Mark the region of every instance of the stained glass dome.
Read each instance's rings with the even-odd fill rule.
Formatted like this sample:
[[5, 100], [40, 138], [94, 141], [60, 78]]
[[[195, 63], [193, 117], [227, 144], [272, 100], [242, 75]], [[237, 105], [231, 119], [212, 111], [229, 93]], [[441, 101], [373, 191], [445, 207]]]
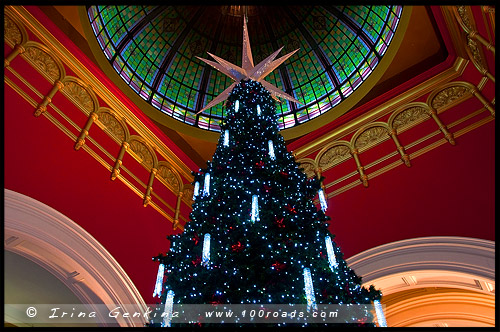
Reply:
[[[241, 66], [242, 24], [243, 6], [87, 6], [87, 12], [90, 24], [100, 46], [110, 64], [125, 82], [142, 98], [158, 110], [179, 121], [200, 128], [213, 131], [220, 131], [219, 123], [225, 115], [222, 103], [197, 115], [195, 114], [232, 83], [231, 79], [194, 57], [209, 58], [206, 51]], [[297, 126], [322, 114], [332, 111], [359, 87], [377, 67], [392, 41], [402, 14], [402, 6], [249, 6], [245, 8], [248, 16], [248, 28], [253, 54], [254, 63], [258, 63], [280, 47], [284, 46], [281, 55], [299, 48], [301, 49], [267, 77], [265, 80], [298, 99], [303, 104], [297, 104], [284, 100], [276, 105], [281, 129]]]

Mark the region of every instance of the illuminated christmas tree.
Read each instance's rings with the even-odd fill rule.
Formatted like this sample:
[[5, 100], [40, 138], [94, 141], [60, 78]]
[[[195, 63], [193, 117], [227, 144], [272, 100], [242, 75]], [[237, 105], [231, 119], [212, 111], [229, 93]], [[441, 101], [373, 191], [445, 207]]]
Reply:
[[[194, 197], [193, 210], [182, 234], [170, 236], [171, 245], [167, 254], [154, 257], [161, 264], [154, 296], [159, 296], [166, 312], [176, 304], [303, 304], [312, 312], [321, 304], [370, 304], [380, 300], [381, 294], [371, 286], [367, 289], [361, 286], [361, 280], [347, 265], [328, 228], [329, 217], [325, 216], [326, 201], [318, 179], [308, 179], [287, 149], [279, 130], [275, 101], [276, 96], [297, 101], [263, 80], [265, 76], [293, 53], [273, 61], [278, 51], [256, 66], [253, 65], [245, 22], [242, 69], [214, 56], [218, 63], [203, 60], [234, 78], [235, 83], [209, 105], [225, 100], [226, 117], [221, 126], [221, 135], [211, 162], [194, 174]], [[368, 313], [362, 320], [358, 317], [344, 320], [340, 323], [372, 324], [372, 315]], [[315, 204], [316, 197], [321, 201], [320, 210]], [[171, 320], [162, 320], [161, 324], [169, 326]]]

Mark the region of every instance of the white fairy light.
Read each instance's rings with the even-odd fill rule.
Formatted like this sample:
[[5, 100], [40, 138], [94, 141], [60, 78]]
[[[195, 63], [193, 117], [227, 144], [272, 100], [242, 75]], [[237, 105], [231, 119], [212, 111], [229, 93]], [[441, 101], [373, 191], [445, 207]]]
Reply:
[[228, 146], [229, 144], [229, 130], [225, 130], [224, 135], [224, 140], [223, 144], [224, 146]]
[[324, 213], [327, 209], [327, 204], [325, 196], [323, 189], [320, 189], [318, 192], [318, 194], [320, 202], [321, 208], [323, 211]]
[[326, 236], [325, 241], [327, 250], [329, 265], [333, 272], [334, 270], [334, 269], [338, 267], [338, 264], [336, 260], [335, 254], [333, 248], [332, 241], [330, 236]]
[[211, 237], [209, 233], [206, 233], [204, 236], [203, 248], [202, 255], [202, 265], [208, 265], [208, 264], [210, 260], [210, 237]]
[[157, 277], [154, 290], [153, 297], [157, 296], [160, 297], [161, 295], [162, 286], [164, 275], [164, 265], [162, 262], [159, 266], [158, 270]]
[[257, 105], [257, 115], [260, 116], [261, 114], [261, 110], [259, 105]]
[[275, 155], [274, 151], [273, 142], [274, 141], [270, 140], [268, 141], [269, 153], [269, 154], [272, 160], [276, 159], [275, 158]]
[[382, 306], [379, 300], [374, 300], [374, 304], [379, 327], [387, 327], [387, 325], [384, 313], [383, 312]]
[[259, 221], [260, 219], [259, 214], [258, 199], [258, 195], [253, 195], [252, 198], [252, 203], [251, 220], [252, 222]]
[[204, 183], [203, 194], [204, 196], [208, 196], [210, 192], [210, 173], [206, 173], [204, 179]]
[[311, 275], [310, 269], [308, 268], [304, 268], [303, 272], [305, 287], [305, 291], [307, 302], [307, 311], [309, 312], [311, 308], [314, 310], [318, 309], [317, 308], [316, 301], [314, 293], [313, 285]]
[[196, 198], [199, 194], [199, 187], [200, 185], [198, 181], [196, 181], [194, 185], [193, 199], [197, 199]]
[[171, 322], [173, 309], [173, 304], [174, 292], [170, 289], [167, 294], [166, 303], [165, 301], [164, 316], [163, 321], [161, 325], [163, 327], [169, 327], [171, 326]]
[[238, 112], [239, 108], [239, 102], [240, 101], [236, 100], [235, 105], [235, 112]]

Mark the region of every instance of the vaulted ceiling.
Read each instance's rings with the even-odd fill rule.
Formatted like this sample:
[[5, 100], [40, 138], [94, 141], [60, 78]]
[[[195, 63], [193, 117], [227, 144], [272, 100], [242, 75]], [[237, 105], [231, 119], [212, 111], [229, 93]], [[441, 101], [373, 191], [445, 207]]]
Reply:
[[[466, 34], [463, 26], [473, 27], [487, 42], [494, 43], [491, 15], [483, 6], [462, 7], [412, 6], [410, 15], [405, 18], [403, 9], [400, 25], [406, 19], [405, 31], [399, 38], [397, 30], [384, 56], [389, 61], [384, 68], [382, 60], [369, 77], [346, 99], [320, 116], [282, 131], [289, 148], [304, 165], [309, 176], [323, 175], [332, 220], [331, 229], [346, 256], [350, 257], [373, 247], [401, 240], [429, 236], [448, 236], [469, 237], [494, 241], [495, 188], [494, 53]], [[11, 17], [27, 31], [19, 35], [26, 53], [16, 52], [15, 44], [6, 38], [4, 54], [7, 60], [5, 71], [5, 188], [27, 195], [56, 209], [83, 227], [108, 249], [127, 272], [147, 302], [151, 300], [151, 291], [157, 269], [149, 258], [168, 248], [166, 235], [178, 232], [188, 218], [191, 202], [178, 192], [189, 193], [190, 171], [203, 166], [213, 153], [219, 133], [182, 123], [149, 104], [127, 85], [106, 58], [93, 34], [86, 7], [68, 6], [15, 7]], [[59, 77], [67, 86], [54, 91], [57, 81], [44, 73], [52, 67], [40, 67], [39, 59], [31, 55], [50, 54], [65, 72]], [[114, 181], [109, 180], [123, 145], [113, 128], [124, 126], [124, 137], [136, 139], [123, 157], [120, 172]], [[234, 48], [238, 49], [241, 27], [239, 14], [231, 16], [230, 8], [220, 8], [218, 14], [234, 24]], [[264, 9], [248, 8], [251, 45], [266, 44], [267, 37], [252, 36], [252, 24]], [[295, 61], [315, 63], [321, 53], [306, 49]], [[190, 48], [179, 42], [176, 49], [187, 59]], [[303, 28], [296, 27], [301, 35], [314, 26], [303, 21]], [[275, 30], [264, 24], [258, 28], [266, 35]], [[348, 18], [340, 14], [331, 20], [347, 23]], [[85, 96], [91, 96], [93, 109], [83, 102]], [[196, 91], [196, 80], [188, 80], [190, 90]], [[92, 124], [92, 111], [101, 117]], [[86, 139], [76, 152], [79, 137]], [[212, 85], [211, 97], [221, 86]], [[315, 9], [308, 9], [303, 16], [313, 15]], [[151, 178], [153, 165], [160, 170]], [[193, 8], [184, 15], [197, 15]], [[273, 46], [262, 51], [266, 56]], [[33, 116], [36, 108], [42, 113]], [[315, 80], [308, 76], [307, 83]]]

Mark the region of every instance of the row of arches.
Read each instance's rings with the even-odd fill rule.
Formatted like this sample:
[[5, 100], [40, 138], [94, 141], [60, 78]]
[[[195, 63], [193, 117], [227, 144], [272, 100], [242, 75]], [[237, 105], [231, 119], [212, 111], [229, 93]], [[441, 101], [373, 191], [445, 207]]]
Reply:
[[17, 56], [21, 57], [34, 67], [53, 86], [48, 93], [36, 107], [34, 114], [36, 118], [46, 111], [54, 96], [58, 91], [62, 94], [87, 116], [87, 121], [82, 127], [73, 147], [78, 150], [85, 145], [90, 131], [96, 126], [102, 130], [121, 147], [120, 151], [111, 170], [111, 180], [115, 180], [120, 174], [120, 170], [125, 152], [129, 154], [148, 171], [150, 175], [143, 197], [144, 206], [150, 205], [152, 198], [152, 184], [155, 179], [177, 196], [179, 201], [173, 219], [174, 227], [182, 227], [179, 223], [179, 202], [182, 201], [189, 206], [192, 204], [193, 189], [190, 176], [183, 169], [182, 176], [178, 171], [179, 166], [171, 162], [169, 156], [162, 153], [162, 149], [155, 146], [139, 135], [131, 133], [129, 128], [132, 128], [125, 118], [112, 108], [101, 106], [98, 98], [92, 87], [81, 79], [72, 75], [68, 75], [62, 62], [48, 47], [38, 42], [30, 40], [23, 24], [6, 10], [4, 19], [5, 35], [5, 41], [14, 50], [5, 58], [4, 67], [8, 67]]
[[411, 167], [410, 156], [406, 153], [405, 148], [399, 141], [398, 135], [406, 130], [423, 122], [432, 119], [450, 145], [455, 145], [455, 139], [453, 135], [441, 120], [438, 114], [456, 104], [479, 94], [477, 87], [466, 81], [452, 81], [433, 90], [427, 98], [426, 102], [410, 102], [394, 110], [387, 121], [377, 121], [366, 124], [359, 128], [352, 136], [350, 140], [338, 140], [327, 142], [314, 158], [302, 158], [297, 161], [308, 177], [321, 176], [321, 173], [351, 158], [355, 160], [360, 179], [364, 186], [368, 188], [368, 178], [361, 163], [358, 155], [367, 150], [386, 140], [392, 139], [394, 146], [402, 161], [407, 167]]

